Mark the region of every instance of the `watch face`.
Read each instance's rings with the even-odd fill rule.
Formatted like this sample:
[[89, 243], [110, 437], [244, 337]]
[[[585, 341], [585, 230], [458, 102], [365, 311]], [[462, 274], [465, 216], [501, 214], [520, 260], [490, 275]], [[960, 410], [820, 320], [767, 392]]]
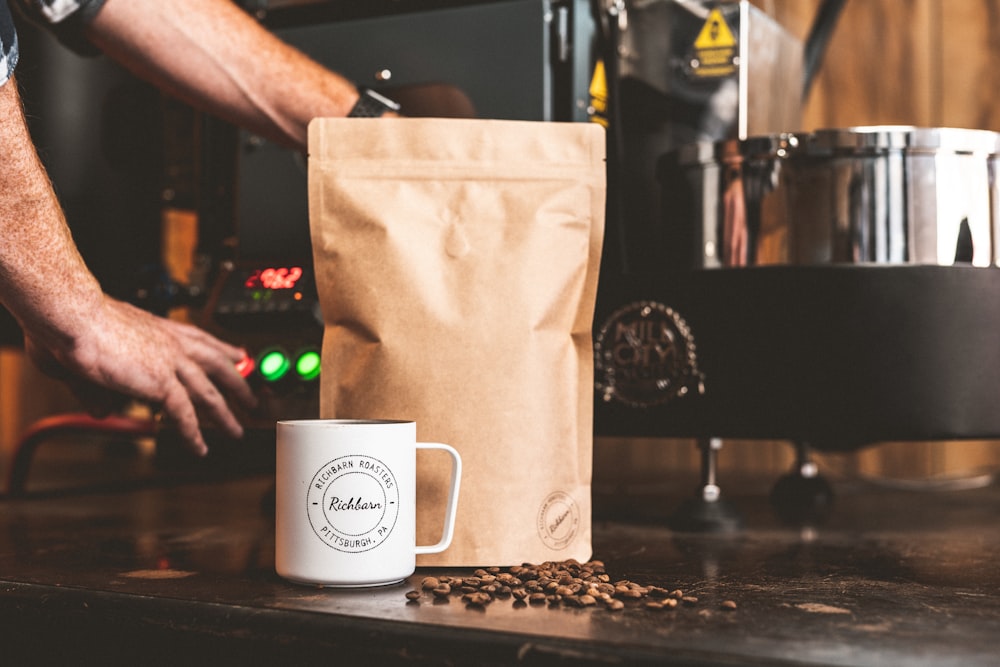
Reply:
[[383, 115], [388, 111], [399, 111], [400, 105], [371, 89], [363, 88], [359, 90], [360, 96], [357, 102], [351, 110], [347, 117], [379, 117]]

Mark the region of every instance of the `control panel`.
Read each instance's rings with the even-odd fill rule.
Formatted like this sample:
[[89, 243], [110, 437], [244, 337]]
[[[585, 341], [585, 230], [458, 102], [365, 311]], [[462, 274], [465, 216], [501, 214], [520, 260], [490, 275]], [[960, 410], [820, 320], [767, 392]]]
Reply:
[[323, 325], [311, 262], [286, 262], [277, 263], [261, 262], [224, 264], [203, 314], [204, 327], [227, 342], [244, 347], [248, 355], [236, 368], [253, 387], [261, 405], [249, 419], [250, 423], [272, 428], [275, 420], [317, 418]]

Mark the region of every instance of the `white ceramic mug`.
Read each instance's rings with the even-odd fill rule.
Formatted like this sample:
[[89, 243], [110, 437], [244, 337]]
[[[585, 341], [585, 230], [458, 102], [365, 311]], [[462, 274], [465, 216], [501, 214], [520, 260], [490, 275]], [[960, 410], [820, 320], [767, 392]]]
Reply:
[[[276, 542], [275, 565], [278, 575], [296, 582], [322, 586], [351, 587], [387, 585], [404, 580], [415, 571], [416, 554], [441, 553], [451, 544], [461, 477], [461, 457], [455, 449], [442, 443], [417, 443], [415, 421], [371, 420], [293, 420], [277, 422], [276, 465]], [[441, 541], [431, 546], [416, 546], [415, 525], [416, 449], [442, 449], [453, 458], [451, 485]]]

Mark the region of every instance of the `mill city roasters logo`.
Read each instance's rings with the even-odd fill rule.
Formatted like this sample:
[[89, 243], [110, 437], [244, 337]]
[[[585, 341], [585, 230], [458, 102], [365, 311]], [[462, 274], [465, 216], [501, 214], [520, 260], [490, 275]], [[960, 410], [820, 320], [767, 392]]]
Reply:
[[391, 470], [379, 459], [363, 455], [350, 455], [335, 459], [322, 466], [311, 480], [306, 496], [308, 517], [314, 532], [325, 544], [341, 552], [358, 553], [371, 550], [385, 541], [392, 531], [399, 513], [399, 489]]
[[704, 377], [698, 368], [697, 352], [694, 337], [686, 321], [672, 308], [654, 301], [639, 301], [627, 305], [614, 312], [605, 322], [594, 339], [596, 388], [604, 402], [617, 400], [629, 406], [642, 408], [660, 405], [692, 393], [704, 394]]

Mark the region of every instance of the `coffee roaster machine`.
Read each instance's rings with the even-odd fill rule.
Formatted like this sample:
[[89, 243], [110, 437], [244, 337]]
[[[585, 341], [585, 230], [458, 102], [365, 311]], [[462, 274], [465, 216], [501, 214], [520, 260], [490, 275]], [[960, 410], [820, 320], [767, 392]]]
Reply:
[[[1000, 359], [991, 341], [1000, 302], [997, 249], [999, 134], [946, 128], [874, 127], [802, 131], [797, 116], [844, 2], [822, 2], [811, 33], [803, 45], [745, 4], [611, 2], [600, 24], [607, 62], [618, 61], [609, 78], [611, 145], [609, 219], [617, 236], [609, 237], [595, 327], [598, 430], [617, 434], [698, 438], [703, 452], [703, 480], [698, 496], [675, 517], [678, 527], [700, 530], [729, 529], [739, 520], [721, 500], [714, 470], [720, 441], [726, 438], [792, 441], [798, 451], [794, 470], [776, 484], [772, 497], [778, 514], [792, 523], [815, 523], [827, 513], [833, 495], [810, 458], [810, 450], [845, 451], [880, 442], [995, 438], [1000, 422], [991, 398], [1000, 386]], [[687, 22], [694, 30], [662, 54], [663, 35]]]
[[[358, 82], [396, 98], [409, 115], [468, 116], [547, 121], [604, 122], [608, 129], [608, 223], [595, 326], [595, 427], [597, 435], [694, 438], [703, 449], [703, 480], [695, 498], [676, 515], [678, 529], [734, 529], [739, 519], [722, 500], [714, 466], [721, 442], [727, 438], [792, 441], [799, 452], [795, 469], [775, 485], [776, 508], [789, 521], [815, 521], [829, 506], [831, 494], [809, 457], [810, 450], [844, 451], [883, 441], [980, 438], [1000, 435], [1000, 414], [989, 401], [1000, 392], [1000, 351], [990, 338], [1000, 316], [997, 235], [996, 137], [990, 133], [908, 128], [869, 128], [803, 133], [799, 112], [844, 0], [823, 2], [805, 44], [750, 3], [695, 0], [521, 0], [351, 3], [316, 0], [243, 0], [242, 5], [282, 38]], [[200, 217], [203, 252], [222, 261], [205, 314], [206, 326], [251, 350], [257, 364], [247, 372], [265, 397], [263, 412], [314, 417], [318, 410], [314, 359], [322, 332], [311, 275], [304, 159], [255, 136], [210, 123], [204, 130]]]

